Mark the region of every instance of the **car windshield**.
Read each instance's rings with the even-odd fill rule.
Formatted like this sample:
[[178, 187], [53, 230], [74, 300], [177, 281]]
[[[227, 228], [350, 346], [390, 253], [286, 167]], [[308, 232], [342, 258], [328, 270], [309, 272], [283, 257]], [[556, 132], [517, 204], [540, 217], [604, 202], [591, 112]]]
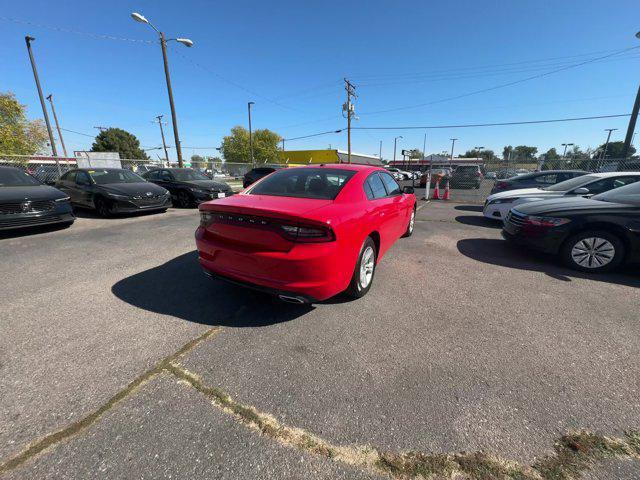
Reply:
[[88, 173], [94, 182], [99, 185], [127, 183], [142, 183], [147, 182], [143, 178], [128, 170], [106, 169], [97, 169], [95, 170], [88, 170]]
[[210, 178], [203, 174], [195, 170], [189, 169], [181, 169], [179, 170], [172, 170], [172, 173], [176, 181], [193, 181], [206, 180], [210, 180]]
[[11, 169], [0, 169], [0, 187], [11, 186], [34, 186], [41, 185], [41, 183], [33, 177], [27, 173], [21, 170], [17, 169], [9, 168]]
[[454, 172], [454, 173], [458, 174], [463, 173], [465, 174], [474, 173], [478, 171], [478, 167], [476, 166], [458, 166]]
[[320, 199], [331, 200], [335, 199], [346, 183], [357, 172], [349, 170], [325, 168], [293, 168], [295, 169], [280, 170], [265, 178], [254, 186], [248, 193], [256, 195], [283, 196], [290, 197]]
[[542, 190], [549, 191], [569, 191], [582, 186], [596, 180], [600, 179], [601, 177], [594, 175], [585, 175], [577, 177], [546, 187], [542, 188]]
[[605, 192], [591, 197], [592, 199], [607, 202], [627, 204], [638, 206], [640, 206], [640, 182], [634, 182], [634, 183]]

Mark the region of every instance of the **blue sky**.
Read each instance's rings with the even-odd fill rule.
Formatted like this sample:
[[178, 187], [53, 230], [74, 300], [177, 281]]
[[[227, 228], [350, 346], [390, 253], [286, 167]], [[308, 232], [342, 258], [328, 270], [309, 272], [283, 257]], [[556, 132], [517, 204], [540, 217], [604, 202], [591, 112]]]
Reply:
[[[154, 41], [154, 31], [130, 18], [131, 11], [139, 11], [169, 36], [190, 37], [196, 44], [190, 49], [174, 43], [168, 51], [184, 156], [216, 154], [215, 150], [192, 147], [216, 147], [234, 124], [247, 124], [246, 101], [254, 101], [253, 128], [271, 128], [287, 139], [345, 127], [340, 109], [344, 100], [343, 77], [349, 77], [357, 87], [357, 127], [485, 123], [629, 113], [640, 81], [640, 49], [508, 87], [420, 107], [384, 113], [374, 112], [436, 101], [496, 86], [640, 45], [634, 35], [640, 28], [640, 5], [634, 0], [492, 1], [278, 1], [215, 2], [195, 0], [177, 2], [155, 1], [64, 2], [0, 0], [0, 91], [12, 91], [28, 106], [30, 118], [42, 117], [24, 42], [26, 33], [36, 37], [33, 46], [45, 94], [53, 93], [62, 127], [95, 135], [94, 126], [118, 126], [136, 134], [145, 148], [161, 145], [158, 127], [151, 122], [158, 113], [171, 120], [158, 44], [101, 38], [46, 27], [138, 40]], [[480, 145], [501, 152], [504, 145], [532, 144], [543, 150], [567, 141], [593, 148], [604, 141], [606, 128], [618, 128], [611, 139], [622, 140], [626, 129], [626, 117], [579, 122], [523, 126], [437, 129], [427, 131], [427, 152], [435, 153], [450, 149], [450, 138], [457, 137], [456, 152]], [[424, 130], [355, 130], [352, 135], [353, 151], [376, 154], [382, 139], [384, 158], [393, 156], [393, 137], [403, 135], [399, 148], [422, 148]], [[286, 149], [346, 148], [346, 132], [289, 142]], [[65, 132], [68, 150], [89, 149], [92, 138]], [[165, 132], [173, 145], [170, 123]], [[20, 20], [42, 25], [25, 25]]]

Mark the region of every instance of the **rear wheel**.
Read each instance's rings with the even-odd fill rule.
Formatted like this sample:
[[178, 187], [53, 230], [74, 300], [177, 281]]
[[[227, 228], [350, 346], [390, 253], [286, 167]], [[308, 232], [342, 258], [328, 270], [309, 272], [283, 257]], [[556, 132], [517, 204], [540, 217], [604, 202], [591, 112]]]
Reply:
[[596, 231], [592, 230], [579, 233], [569, 238], [564, 244], [561, 250], [561, 255], [565, 264], [574, 269], [586, 272], [600, 273], [613, 270], [621, 264], [624, 258], [624, 245], [618, 237], [605, 231]]
[[375, 243], [371, 237], [367, 237], [361, 249], [351, 282], [346, 293], [353, 298], [361, 298], [368, 292], [372, 284], [375, 272], [377, 253]]
[[415, 223], [415, 219], [416, 209], [414, 208], [411, 213], [410, 219], [408, 224], [407, 229], [403, 235], [402, 236], [403, 238], [410, 237], [412, 234], [414, 229]]

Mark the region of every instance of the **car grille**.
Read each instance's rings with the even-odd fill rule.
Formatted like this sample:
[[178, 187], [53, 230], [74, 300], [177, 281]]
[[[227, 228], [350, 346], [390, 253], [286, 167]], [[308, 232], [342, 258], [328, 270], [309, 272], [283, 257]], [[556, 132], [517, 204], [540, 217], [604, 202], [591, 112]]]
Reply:
[[17, 227], [25, 227], [60, 222], [62, 219], [58, 216], [52, 216], [48, 216], [40, 217], [13, 217], [15, 218], [7, 217], [0, 217], [0, 229], [4, 228]]
[[55, 209], [55, 202], [50, 200], [42, 200], [40, 201], [29, 201], [14, 203], [6, 203], [0, 204], [0, 214], [4, 215], [11, 214], [19, 214], [41, 212], [46, 212]]
[[163, 195], [155, 195], [157, 196], [146, 197], [138, 199], [134, 199], [133, 202], [136, 205], [141, 207], [146, 206], [160, 205], [164, 203], [166, 197]]
[[524, 224], [526, 216], [520, 213], [513, 210], [510, 210], [505, 219], [505, 223], [509, 223], [517, 227], [521, 227]]

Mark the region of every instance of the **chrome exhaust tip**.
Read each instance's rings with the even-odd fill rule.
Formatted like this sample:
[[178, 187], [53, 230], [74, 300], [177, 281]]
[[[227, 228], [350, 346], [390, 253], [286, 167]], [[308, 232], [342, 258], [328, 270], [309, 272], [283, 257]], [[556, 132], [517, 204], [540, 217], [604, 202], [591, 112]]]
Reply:
[[278, 298], [282, 301], [289, 303], [298, 304], [303, 304], [307, 303], [306, 300], [300, 297], [289, 296], [285, 295], [278, 295]]

